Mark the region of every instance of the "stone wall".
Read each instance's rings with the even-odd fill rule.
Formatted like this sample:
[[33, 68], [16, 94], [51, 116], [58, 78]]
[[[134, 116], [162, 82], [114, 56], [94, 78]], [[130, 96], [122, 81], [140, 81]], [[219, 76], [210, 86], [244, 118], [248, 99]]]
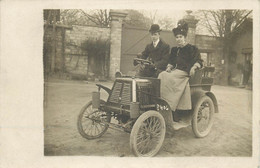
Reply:
[[105, 28], [90, 26], [77, 26], [75, 24], [71, 30], [66, 30], [65, 43], [65, 52], [64, 54], [65, 58], [65, 62], [66, 72], [71, 73], [69, 74], [89, 75], [90, 72], [88, 72], [89, 63], [88, 54], [81, 49], [81, 44], [85, 41], [89, 39], [97, 40], [95, 39], [109, 40], [110, 38], [110, 30], [109, 28]]
[[223, 75], [224, 65], [222, 64], [223, 52], [223, 42], [221, 42], [220, 38], [217, 38], [212, 36], [200, 35], [196, 35], [195, 39], [195, 43], [198, 48], [199, 48], [201, 53], [207, 53], [209, 56], [209, 63], [213, 66], [215, 67], [214, 78], [214, 84], [223, 84], [222, 81], [223, 81], [224, 73]]
[[[80, 26], [74, 25], [70, 27], [63, 25], [56, 25], [56, 29], [55, 48], [55, 56], [53, 57], [53, 53], [52, 49], [54, 44], [53, 35], [53, 26], [49, 24], [47, 28], [45, 25], [44, 42], [44, 47], [43, 51], [44, 57], [44, 67], [45, 75], [49, 75], [52, 70], [52, 61], [54, 65], [54, 73], [59, 72], [74, 75], [79, 75], [87, 77], [88, 73], [89, 61], [88, 52], [81, 50], [81, 44], [85, 41], [89, 39], [93, 39], [94, 40], [98, 39], [105, 40], [110, 40], [110, 28], [105, 28], [90, 26]], [[104, 62], [109, 62], [109, 53], [107, 53], [107, 57], [105, 58]], [[92, 62], [93, 65], [96, 62]]]

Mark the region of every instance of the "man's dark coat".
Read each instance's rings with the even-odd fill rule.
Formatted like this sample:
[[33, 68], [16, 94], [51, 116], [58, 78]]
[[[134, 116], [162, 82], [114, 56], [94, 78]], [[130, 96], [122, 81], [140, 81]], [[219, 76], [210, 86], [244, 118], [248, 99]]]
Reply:
[[[143, 59], [147, 59], [153, 62], [154, 62], [155, 66], [157, 70], [156, 74], [157, 73], [158, 73], [165, 70], [168, 63], [169, 57], [170, 46], [160, 39], [160, 40], [155, 48], [153, 45], [153, 43], [148, 44], [145, 49], [142, 53], [141, 58]], [[151, 75], [151, 73], [155, 73], [148, 69], [147, 67], [142, 74], [141, 76], [156, 76], [159, 74], [153, 75]]]
[[160, 40], [155, 48], [154, 49], [153, 43], [148, 44], [145, 49], [142, 53], [142, 54], [141, 58], [146, 59], [148, 58], [151, 61], [153, 61], [157, 69], [164, 70], [165, 70], [168, 63], [169, 54], [170, 48], [170, 46], [160, 39]]

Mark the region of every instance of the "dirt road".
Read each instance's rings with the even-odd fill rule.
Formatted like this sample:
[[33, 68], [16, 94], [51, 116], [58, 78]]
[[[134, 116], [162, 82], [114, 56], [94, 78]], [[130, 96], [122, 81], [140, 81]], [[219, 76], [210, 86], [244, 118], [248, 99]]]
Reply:
[[[93, 140], [89, 140], [82, 138], [78, 132], [76, 123], [78, 114], [80, 110], [91, 98], [91, 92], [97, 89], [94, 82], [71, 81], [57, 80], [52, 79], [45, 83], [45, 98], [44, 121], [44, 147], [45, 155], [75, 155], [98, 156], [134, 156], [130, 150], [129, 140], [130, 134], [109, 129], [101, 138]], [[184, 128], [174, 132], [172, 136], [167, 136], [161, 149], [157, 156], [245, 156], [252, 156], [252, 113], [251, 111], [252, 91], [244, 89], [229, 87], [217, 86], [213, 86], [212, 90], [216, 96], [218, 100], [220, 112], [215, 115], [215, 120], [211, 132], [207, 137], [200, 139], [194, 136], [191, 127]], [[112, 82], [105, 82], [101, 84], [111, 87]], [[101, 96], [104, 100], [108, 95], [103, 91]]]

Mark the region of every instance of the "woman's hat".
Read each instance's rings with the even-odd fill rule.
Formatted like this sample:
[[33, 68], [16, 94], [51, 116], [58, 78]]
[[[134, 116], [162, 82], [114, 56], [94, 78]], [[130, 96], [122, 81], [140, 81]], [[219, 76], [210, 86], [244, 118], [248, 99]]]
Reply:
[[172, 30], [175, 36], [177, 36], [179, 34], [184, 35], [186, 38], [188, 31], [188, 24], [183, 20], [179, 20], [181, 21], [178, 21], [177, 27]]
[[152, 27], [149, 29], [150, 34], [151, 33], [154, 33], [162, 31], [161, 30], [158, 24], [154, 24], [150, 26]]

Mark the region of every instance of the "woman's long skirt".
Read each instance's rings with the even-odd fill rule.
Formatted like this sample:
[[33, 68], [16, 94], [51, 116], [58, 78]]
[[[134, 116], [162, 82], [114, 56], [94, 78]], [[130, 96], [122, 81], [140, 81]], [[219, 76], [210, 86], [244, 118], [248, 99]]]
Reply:
[[187, 72], [176, 69], [174, 71], [168, 72], [164, 71], [159, 74], [158, 78], [161, 79], [161, 97], [165, 100], [167, 101], [171, 108], [171, 110], [175, 111], [176, 109], [181, 110], [189, 110], [192, 108], [191, 101], [191, 97], [190, 90], [188, 73]]

